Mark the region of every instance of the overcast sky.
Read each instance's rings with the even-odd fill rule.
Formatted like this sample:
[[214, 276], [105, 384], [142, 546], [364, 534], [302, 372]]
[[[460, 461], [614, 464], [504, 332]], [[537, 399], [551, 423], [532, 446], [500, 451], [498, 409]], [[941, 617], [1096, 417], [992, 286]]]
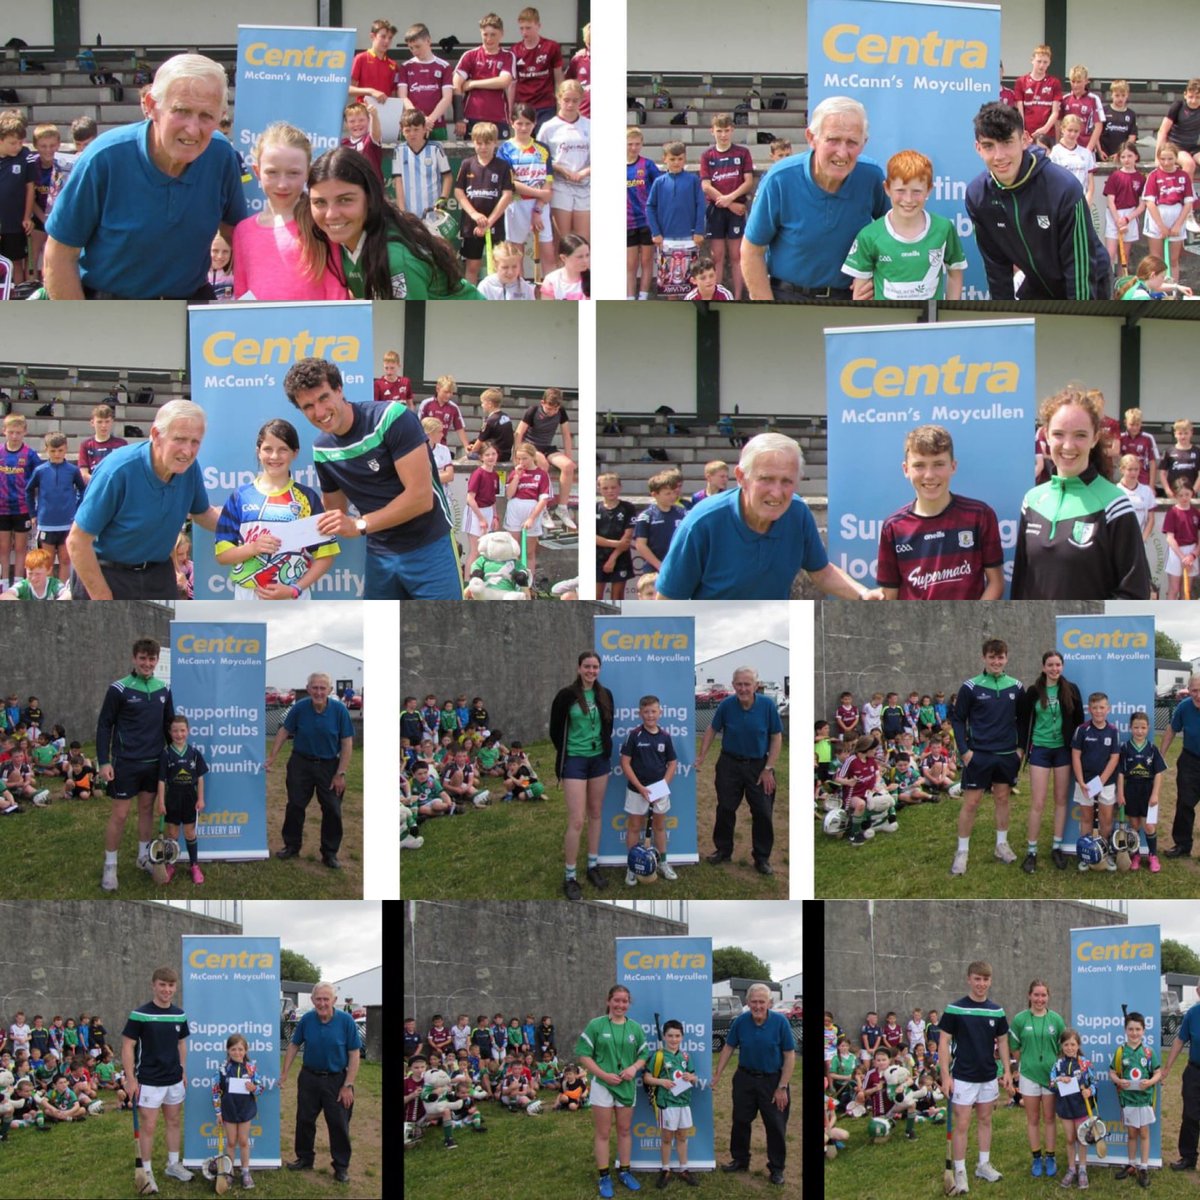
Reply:
[[1186, 945], [1200, 955], [1200, 925], [1196, 917], [1196, 906], [1194, 901], [1150, 901], [1130, 900], [1128, 920], [1131, 925], [1156, 924], [1161, 925], [1161, 937], [1174, 939]]
[[1169, 602], [1154, 603], [1143, 601], [1108, 601], [1105, 605], [1106, 613], [1121, 614], [1152, 615], [1155, 619], [1155, 630], [1164, 632], [1181, 645], [1185, 660], [1200, 658], [1200, 617], [1189, 605]]
[[622, 614], [632, 616], [675, 615], [694, 615], [699, 611], [703, 617], [696, 622], [696, 661], [702, 662], [761, 640], [770, 640], [785, 646], [789, 646], [787, 602], [718, 601], [690, 602], [660, 601], [624, 601], [621, 608]]
[[268, 627], [267, 655], [272, 658], [317, 642], [358, 658], [363, 659], [363, 605], [351, 602], [334, 602], [240, 604], [228, 601], [188, 601], [177, 606], [175, 619], [192, 621], [266, 623]]
[[372, 901], [245, 901], [242, 908], [243, 932], [248, 936], [280, 936], [282, 948], [302, 953], [320, 969], [322, 979], [332, 981], [374, 968], [382, 963], [381, 903]]

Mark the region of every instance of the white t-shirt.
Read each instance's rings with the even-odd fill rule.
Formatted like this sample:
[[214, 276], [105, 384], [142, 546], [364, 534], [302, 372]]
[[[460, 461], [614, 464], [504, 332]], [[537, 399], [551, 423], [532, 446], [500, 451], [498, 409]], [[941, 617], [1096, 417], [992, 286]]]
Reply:
[[863, 734], [867, 734], [881, 728], [881, 720], [882, 704], [876, 705], [866, 701], [862, 707]]
[[1157, 503], [1155, 495], [1148, 485], [1139, 483], [1132, 492], [1125, 488], [1123, 484], [1118, 483], [1118, 487], [1126, 494], [1137, 515], [1139, 529], [1144, 528], [1147, 513], [1155, 510]]
[[914, 1050], [918, 1044], [923, 1044], [925, 1039], [925, 1032], [926, 1024], [924, 1020], [910, 1020], [906, 1026], [908, 1041], [910, 1050]]
[[1078, 181], [1085, 193], [1088, 185], [1088, 178], [1096, 169], [1096, 159], [1094, 154], [1083, 146], [1078, 144], [1074, 150], [1069, 150], [1061, 144], [1056, 144], [1049, 153], [1050, 160], [1071, 173]]

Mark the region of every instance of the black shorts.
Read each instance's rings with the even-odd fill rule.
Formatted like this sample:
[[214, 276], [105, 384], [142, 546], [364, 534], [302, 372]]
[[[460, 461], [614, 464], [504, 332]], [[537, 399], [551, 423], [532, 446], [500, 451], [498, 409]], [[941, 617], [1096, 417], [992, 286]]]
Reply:
[[963, 768], [961, 784], [963, 791], [988, 789], [993, 783], [1012, 785], [1016, 782], [1020, 766], [1020, 760], [1016, 750], [1002, 754], [980, 750], [972, 753], [970, 761]]
[[196, 805], [198, 796], [195, 791], [189, 789], [186, 793], [174, 792], [168, 789], [165, 796], [165, 819], [167, 824], [174, 825], [191, 825], [195, 823], [197, 815]]
[[31, 527], [32, 518], [29, 514], [19, 515], [21, 514], [9, 515], [0, 515], [0, 533], [28, 533]]
[[1125, 814], [1127, 818], [1144, 818], [1148, 815], [1150, 791], [1132, 788], [1127, 783], [1124, 790], [1124, 802]]
[[65, 544], [69, 530], [43, 531], [39, 530], [37, 537], [37, 547], [52, 546], [61, 546]]
[[496, 126], [498, 133], [498, 144], [512, 137], [513, 133], [510, 125], [505, 122], [487, 122], [486, 119], [477, 118], [466, 120], [466, 127], [465, 140], [471, 141], [471, 133], [475, 125], [483, 123], [491, 123]]
[[618, 556], [614, 570], [610, 572], [605, 572], [602, 567], [608, 556], [598, 557], [597, 566], [597, 580], [599, 584], [625, 582], [633, 577], [633, 565], [631, 552], [627, 551]]
[[14, 232], [8, 232], [0, 233], [0, 255], [13, 261], [14, 265], [23, 263], [27, 256], [27, 235], [21, 230]]
[[158, 785], [158, 760], [144, 762], [121, 760], [116, 760], [112, 763], [114, 770], [114, 779], [108, 786], [107, 793], [110, 798], [116, 800], [129, 800], [144, 792], [155, 793]]
[[733, 212], [731, 208], [718, 208], [715, 204], [709, 203], [706, 209], [706, 233], [709, 238], [721, 240], [726, 239], [734, 240], [742, 238], [746, 219], [746, 213], [740, 214]]
[[627, 230], [627, 248], [631, 248], [641, 246], [653, 246], [653, 237], [650, 228], [647, 226]]
[[[464, 233], [462, 239], [462, 255], [464, 259], [473, 260], [480, 260], [484, 258], [485, 250], [485, 237]], [[494, 249], [500, 245], [505, 239], [505, 221], [503, 217], [492, 227], [492, 244]], [[474, 229], [468, 219], [464, 219], [463, 230]]]

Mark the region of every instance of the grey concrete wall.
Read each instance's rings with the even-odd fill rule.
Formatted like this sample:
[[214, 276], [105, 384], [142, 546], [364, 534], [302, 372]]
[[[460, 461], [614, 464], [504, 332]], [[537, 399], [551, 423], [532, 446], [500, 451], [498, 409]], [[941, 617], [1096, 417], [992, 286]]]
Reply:
[[421, 704], [427, 692], [435, 693], [440, 701], [466, 692], [468, 699], [482, 695], [493, 727], [502, 730], [506, 740], [515, 737], [527, 743], [548, 738], [549, 711], [555, 693], [574, 679], [578, 654], [593, 647], [593, 616], [614, 611], [610, 605], [579, 601], [567, 604], [411, 602], [400, 605], [400, 700], [412, 693]]
[[856, 1033], [871, 1008], [879, 1012], [881, 1025], [887, 1010], [895, 1010], [903, 1026], [914, 1007], [941, 1010], [966, 992], [966, 968], [972, 960], [983, 959], [993, 967], [993, 985], [989, 995], [1011, 1015], [1026, 1007], [1029, 983], [1035, 978], [1045, 978], [1051, 990], [1050, 1007], [1065, 1015], [1069, 1004], [1069, 931], [1073, 928], [1126, 924], [1124, 916], [1077, 902], [1044, 900], [1040, 901], [873, 901], [873, 914], [866, 901], [824, 902], [824, 974], [820, 1009], [830, 1009], [857, 1048]]
[[830, 601], [817, 605], [815, 616], [814, 702], [816, 718], [832, 719], [841, 691], [851, 691], [859, 705], [874, 692], [898, 691], [903, 704], [910, 690], [933, 693], [941, 689], [950, 701], [963, 681], [982, 670], [981, 646], [986, 639], [998, 636], [1009, 644], [1008, 673], [1029, 684], [1040, 671], [1041, 655], [1055, 644], [1055, 614], [1103, 613], [1103, 601], [1042, 602], [1034, 601], [969, 604], [950, 602], [901, 602], [886, 604], [858, 604]]
[[406, 901], [404, 906], [404, 1016], [416, 1016], [418, 1032], [425, 1033], [433, 1013], [441, 1012], [451, 1026], [459, 1013], [467, 1012], [473, 1024], [478, 1014], [535, 1015], [549, 1014], [554, 1022], [560, 1055], [571, 1056], [577, 1036], [589, 1020], [603, 1013], [606, 993], [615, 981], [615, 937], [687, 934], [686, 925], [631, 910], [594, 902], [569, 905], [562, 902], [501, 902], [482, 904], [447, 901]]
[[[241, 926], [148, 901], [42, 902], [0, 900], [0, 918], [9, 930], [23, 930], [23, 936], [6, 938], [0, 957], [0, 1017], [7, 1026], [21, 1007], [29, 1018], [40, 1011], [48, 1027], [55, 1012], [76, 1017], [82, 1012], [100, 1015], [112, 1043], [117, 1046], [127, 1013], [152, 997], [151, 974], [158, 965], [181, 969], [181, 934], [238, 934]], [[187, 999], [181, 983], [178, 1002], [186, 1008]]]
[[134, 601], [115, 601], [96, 604], [4, 604], [0, 613], [0, 687], [19, 696], [23, 706], [31, 694], [38, 695], [47, 728], [61, 721], [70, 736], [86, 743], [95, 739], [96, 718], [108, 684], [130, 671], [132, 642], [141, 637], [153, 637], [166, 647], [168, 643], [170, 611], [158, 605]]

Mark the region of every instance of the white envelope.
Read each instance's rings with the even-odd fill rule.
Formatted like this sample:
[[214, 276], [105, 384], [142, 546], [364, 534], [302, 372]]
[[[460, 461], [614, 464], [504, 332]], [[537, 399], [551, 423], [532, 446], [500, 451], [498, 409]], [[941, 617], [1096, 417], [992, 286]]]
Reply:
[[1080, 1094], [1080, 1084], [1077, 1076], [1073, 1076], [1064, 1082], [1060, 1080], [1056, 1085], [1060, 1095], [1064, 1096], [1076, 1094]]
[[315, 514], [310, 516], [292, 521], [276, 521], [258, 520], [240, 523], [240, 532], [244, 542], [251, 542], [264, 533], [270, 533], [279, 539], [281, 543], [278, 553], [299, 552], [310, 546], [334, 541], [334, 536], [321, 533], [316, 526], [322, 514]]
[[1101, 791], [1104, 786], [1097, 775], [1086, 781], [1086, 787], [1088, 798], [1095, 798]]
[[658, 801], [669, 797], [670, 793], [668, 785], [664, 780], [645, 785], [651, 802]]
[[228, 1080], [228, 1094], [249, 1094], [247, 1088], [248, 1078], [238, 1077], [230, 1077]]

